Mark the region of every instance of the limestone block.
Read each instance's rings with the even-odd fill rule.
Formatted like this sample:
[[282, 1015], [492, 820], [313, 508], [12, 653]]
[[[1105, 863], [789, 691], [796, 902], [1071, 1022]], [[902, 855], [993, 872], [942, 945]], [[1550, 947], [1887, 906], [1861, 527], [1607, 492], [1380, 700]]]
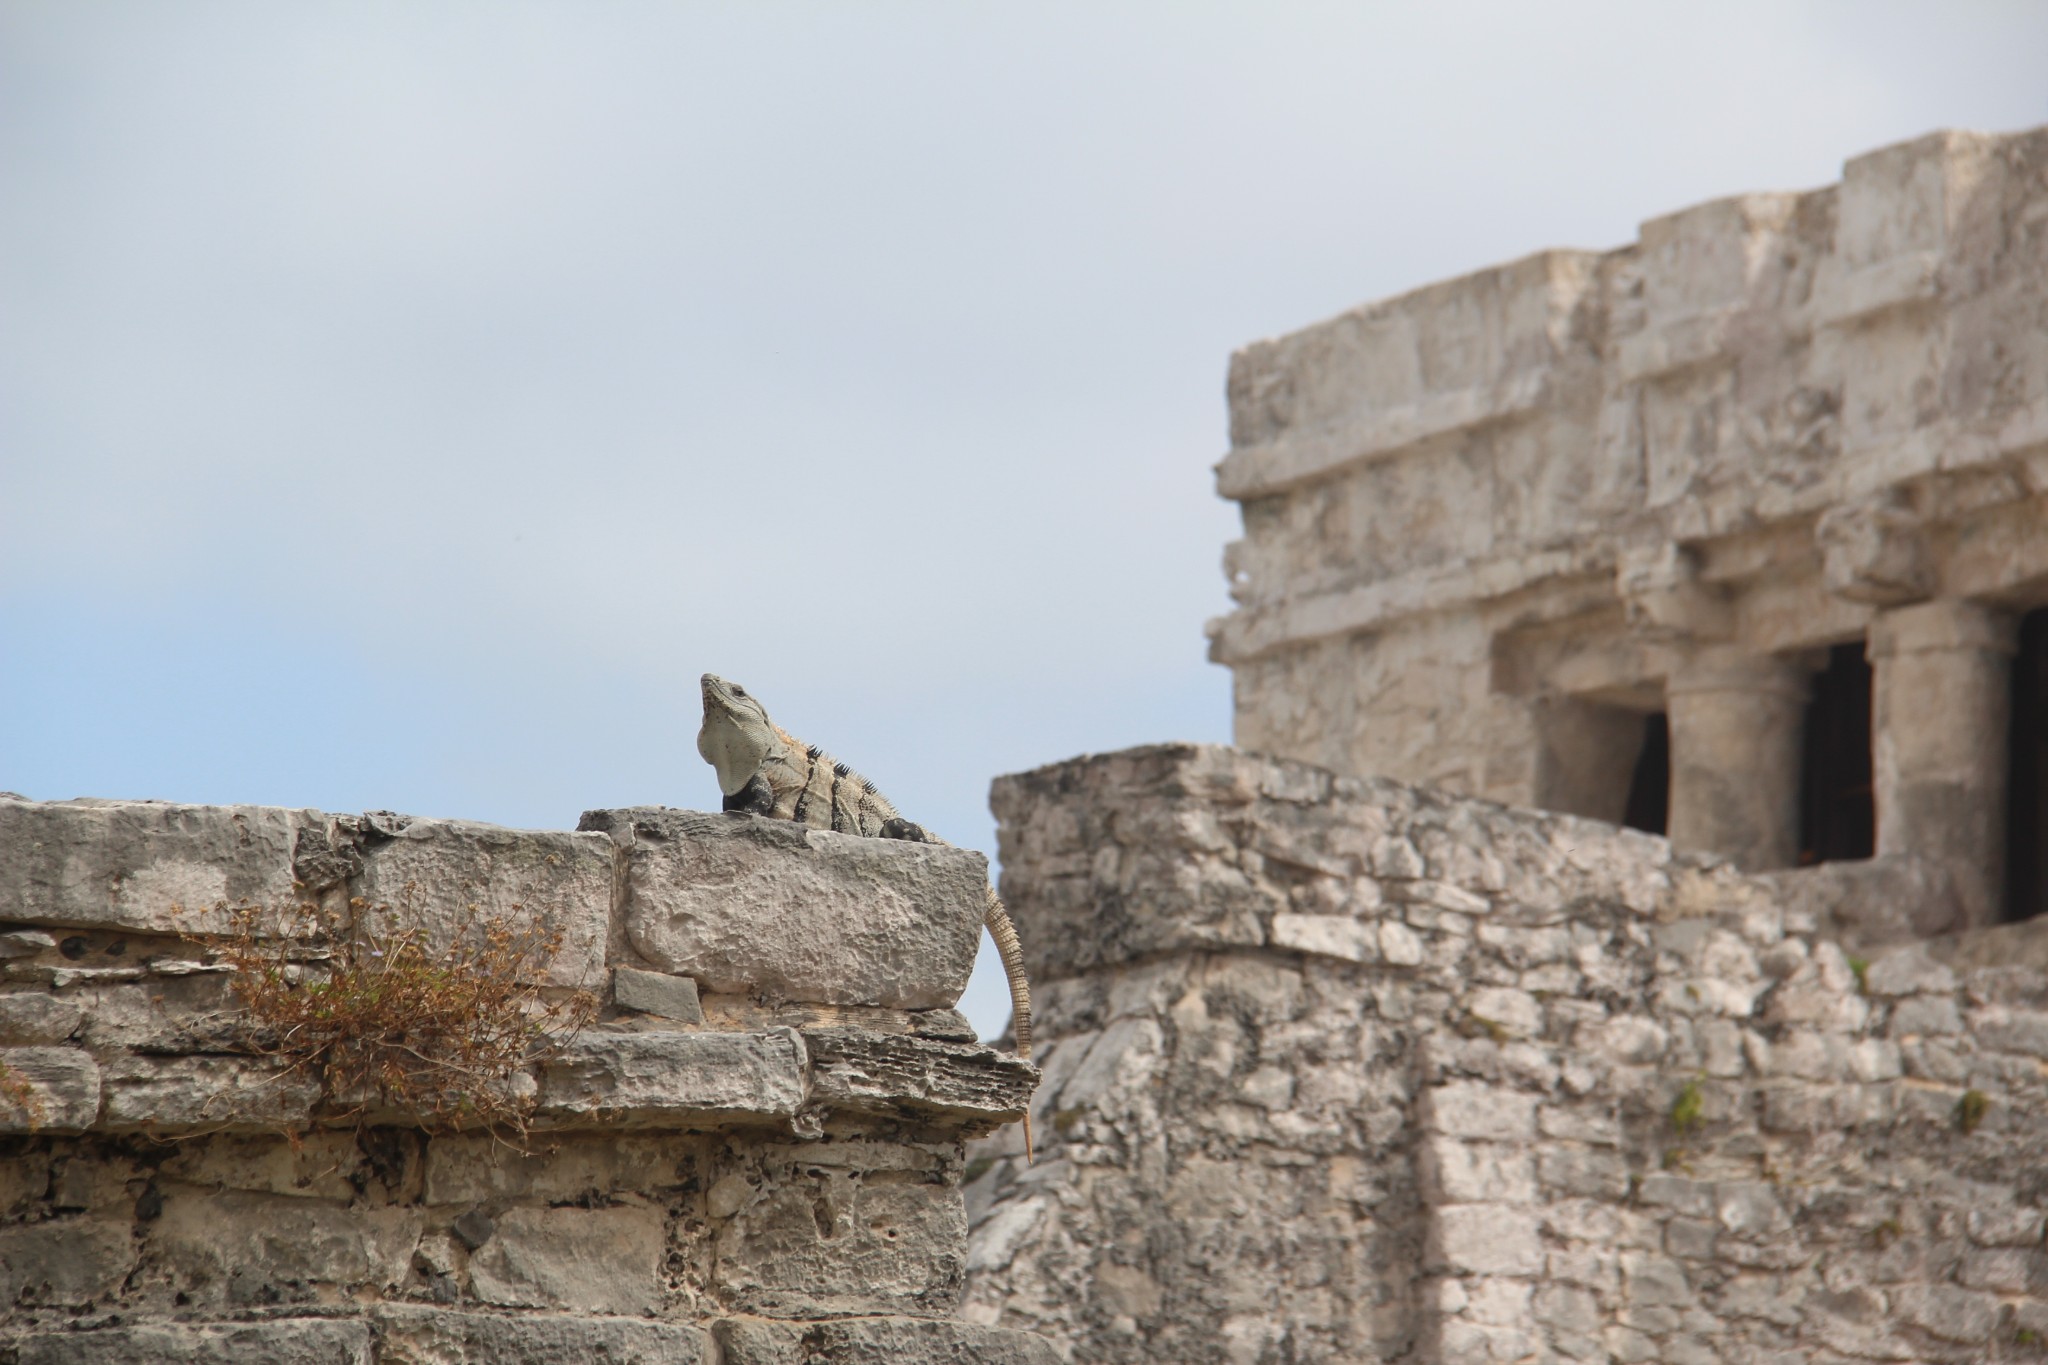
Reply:
[[1428, 1251], [1429, 1264], [1465, 1274], [1506, 1275], [1535, 1275], [1544, 1269], [1544, 1255], [1536, 1215], [1526, 1208], [1482, 1203], [1444, 1206], [1436, 1209]]
[[1064, 1358], [1051, 1342], [1032, 1333], [950, 1320], [901, 1317], [857, 1317], [818, 1322], [774, 1322], [755, 1319], [725, 1319], [714, 1327], [724, 1365], [1058, 1365]]
[[964, 1271], [967, 1227], [960, 1189], [947, 1183], [909, 1183], [827, 1166], [803, 1165], [779, 1173], [781, 1178], [743, 1207], [718, 1231], [713, 1248], [712, 1281], [729, 1302], [743, 1311], [771, 1316], [903, 1312], [949, 1315], [957, 1301]]
[[0, 1048], [0, 1132], [79, 1132], [92, 1126], [100, 1114], [101, 1072], [91, 1055], [81, 1049], [60, 1047]]
[[565, 1309], [602, 1314], [652, 1314], [661, 1302], [664, 1246], [663, 1214], [659, 1208], [630, 1206], [611, 1208], [514, 1208], [497, 1220], [493, 1234], [470, 1257], [470, 1276], [475, 1295], [483, 1302], [502, 1306]]
[[621, 1007], [686, 1023], [702, 1023], [703, 1015], [696, 982], [690, 977], [618, 966], [613, 972], [613, 999]]
[[805, 1102], [808, 1058], [803, 1040], [794, 1030], [779, 1028], [756, 1033], [587, 1031], [570, 1040], [542, 1067], [539, 1112], [549, 1117], [592, 1116], [643, 1122], [671, 1122], [693, 1118], [741, 1121], [788, 1120]]
[[1353, 962], [1376, 961], [1379, 956], [1378, 924], [1342, 916], [1278, 914], [1273, 917], [1269, 940], [1274, 947]]
[[22, 1302], [56, 1306], [81, 1307], [109, 1297], [118, 1291], [134, 1263], [136, 1253], [129, 1224], [108, 1219], [81, 1217], [0, 1228], [0, 1302], [10, 1306]]
[[640, 808], [586, 813], [579, 828], [610, 832], [625, 856], [625, 932], [636, 950], [662, 970], [690, 976], [709, 992], [751, 995], [762, 1000], [922, 1009], [955, 1005], [972, 970], [986, 898], [987, 860], [966, 849], [830, 833], [758, 817]]
[[1018, 1057], [976, 1044], [960, 1044], [850, 1029], [819, 1029], [803, 1033], [811, 1062], [811, 1098], [816, 1104], [833, 1108], [888, 1114], [924, 1121], [940, 1115], [972, 1136], [1022, 1116], [1036, 1079], [1035, 1069]]
[[685, 1135], [660, 1132], [624, 1133], [608, 1129], [593, 1132], [550, 1134], [546, 1144], [524, 1152], [487, 1133], [437, 1134], [426, 1143], [423, 1195], [429, 1205], [479, 1205], [496, 1201], [556, 1204], [577, 1202], [595, 1195], [606, 1198], [694, 1179], [697, 1140]]
[[153, 1249], [197, 1289], [223, 1294], [229, 1304], [252, 1305], [302, 1295], [317, 1286], [351, 1289], [388, 1289], [404, 1281], [421, 1234], [422, 1218], [418, 1209], [399, 1207], [347, 1207], [330, 1202], [240, 1191], [216, 1191], [187, 1187], [166, 1193], [150, 1238]]
[[84, 1017], [84, 1010], [79, 1003], [32, 990], [0, 995], [0, 1043], [12, 1045], [61, 1043], [73, 1037]]
[[217, 1324], [161, 1323], [101, 1327], [96, 1330], [38, 1332], [18, 1339], [18, 1365], [223, 1365], [227, 1362], [260, 1362], [264, 1365], [372, 1365], [372, 1340], [368, 1323], [320, 1318], [305, 1318]]
[[526, 831], [467, 821], [378, 816], [354, 822], [362, 860], [354, 891], [368, 902], [372, 915], [388, 905], [403, 925], [423, 918], [435, 948], [449, 945], [473, 912], [519, 924], [537, 919], [563, 932], [565, 941], [543, 978], [550, 983], [601, 991], [610, 936], [613, 883], [613, 846], [600, 835], [554, 831]]
[[1427, 1091], [1427, 1121], [1434, 1130], [1451, 1136], [1502, 1141], [1523, 1140], [1535, 1137], [1536, 1097], [1515, 1091], [1475, 1082], [1458, 1082], [1437, 1087]]
[[185, 1126], [277, 1128], [307, 1123], [319, 1094], [316, 1083], [304, 1075], [290, 1073], [254, 1058], [214, 1055], [172, 1056], [124, 1055], [109, 1060], [101, 1075], [104, 1097], [101, 1123], [108, 1128], [173, 1128]]
[[325, 817], [316, 811], [254, 806], [201, 806], [160, 802], [84, 801], [45, 803], [0, 799], [0, 906], [0, 921], [158, 933], [219, 932], [227, 928], [226, 906], [287, 906], [296, 900], [291, 856], [300, 831], [322, 829]]
[[379, 1365], [589, 1365], [702, 1365], [713, 1358], [709, 1333], [696, 1326], [637, 1318], [541, 1313], [508, 1316], [395, 1303], [378, 1304], [373, 1314], [379, 1329]]

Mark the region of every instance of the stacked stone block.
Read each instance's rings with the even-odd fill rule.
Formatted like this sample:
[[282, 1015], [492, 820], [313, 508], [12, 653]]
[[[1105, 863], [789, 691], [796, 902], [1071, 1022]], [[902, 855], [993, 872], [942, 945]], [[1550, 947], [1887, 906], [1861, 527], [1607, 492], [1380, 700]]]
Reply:
[[[527, 832], [461, 822], [264, 808], [0, 799], [0, 1333], [0, 1357], [21, 1362], [574, 1362], [1047, 1361], [1043, 1341], [957, 1319], [965, 1249], [962, 1142], [1018, 1116], [1034, 1079], [1028, 1067], [977, 1042], [952, 1005], [973, 965], [986, 865], [975, 853], [811, 832], [750, 817], [649, 809], [591, 813], [579, 832]], [[393, 912], [446, 944], [472, 909], [558, 928], [562, 951], [534, 969], [543, 992], [593, 991], [606, 1000], [599, 1020], [508, 1082], [532, 1101], [529, 1136], [426, 1128], [406, 1113], [376, 1112], [360, 1127], [311, 1078], [285, 1072], [252, 1045], [225, 965], [208, 946], [239, 906], [284, 907], [307, 899], [345, 916]]]
[[1006, 895], [1032, 955], [1042, 1037], [1038, 1164], [1026, 1168], [1007, 1133], [981, 1141], [970, 1187], [969, 1319], [1045, 1332], [1082, 1361], [1350, 1362], [2030, 1360], [2048, 1347], [2048, 1254], [2041, 1248], [2048, 1148], [2048, 973], [1972, 962], [2026, 958], [2025, 927], [1930, 941], [1867, 962], [1850, 956], [1781, 886], [1631, 831], [1201, 746], [1165, 746], [1077, 760], [998, 782]]

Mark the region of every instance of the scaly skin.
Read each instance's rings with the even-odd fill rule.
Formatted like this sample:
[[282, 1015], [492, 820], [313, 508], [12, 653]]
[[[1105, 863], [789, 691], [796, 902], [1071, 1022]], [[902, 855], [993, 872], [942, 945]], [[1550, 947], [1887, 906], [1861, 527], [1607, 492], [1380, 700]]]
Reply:
[[[760, 702], [739, 686], [708, 673], [701, 679], [704, 719], [698, 738], [699, 753], [716, 769], [725, 811], [747, 812], [845, 833], [939, 844], [947, 842], [902, 817], [872, 783], [813, 744], [807, 745], [773, 723]], [[1030, 998], [1018, 939], [1006, 910], [991, 885], [988, 889], [983, 921], [997, 947], [1010, 988], [1017, 1055], [1029, 1062], [1032, 1056]], [[1029, 1109], [1023, 1119], [1027, 1164], [1033, 1152]]]

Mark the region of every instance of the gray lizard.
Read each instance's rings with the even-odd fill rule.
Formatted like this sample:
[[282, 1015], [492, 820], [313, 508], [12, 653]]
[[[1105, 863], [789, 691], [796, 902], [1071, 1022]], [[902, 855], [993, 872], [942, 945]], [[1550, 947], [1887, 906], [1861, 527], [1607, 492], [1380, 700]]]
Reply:
[[[715, 768], [726, 812], [746, 812], [849, 834], [940, 844], [947, 842], [902, 817], [872, 783], [814, 745], [805, 744], [771, 721], [761, 702], [738, 685], [708, 673], [702, 676], [703, 723], [698, 736], [698, 752]], [[988, 889], [983, 921], [997, 947], [1010, 987], [1017, 1055], [1031, 1061], [1031, 1020], [1029, 990], [1023, 967], [1020, 943], [1006, 910], [991, 885]], [[1028, 1109], [1023, 1121], [1027, 1163], [1031, 1157], [1031, 1128]]]

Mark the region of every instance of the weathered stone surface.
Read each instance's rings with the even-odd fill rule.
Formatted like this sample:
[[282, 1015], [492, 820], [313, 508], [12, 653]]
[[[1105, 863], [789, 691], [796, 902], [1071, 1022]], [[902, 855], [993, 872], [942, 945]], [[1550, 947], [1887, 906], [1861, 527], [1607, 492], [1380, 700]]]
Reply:
[[787, 1028], [758, 1033], [589, 1031], [573, 1039], [542, 1067], [540, 1112], [554, 1116], [583, 1115], [630, 1121], [663, 1119], [786, 1120], [797, 1112], [807, 1096], [807, 1055], [801, 1035]]
[[739, 1207], [716, 1235], [713, 1250], [712, 1282], [732, 1305], [744, 1311], [778, 1317], [913, 1311], [939, 1317], [951, 1314], [957, 1302], [963, 1270], [966, 1221], [959, 1189], [934, 1172], [891, 1178], [820, 1161], [780, 1169], [778, 1179]]
[[82, 1307], [116, 1293], [134, 1263], [136, 1254], [127, 1224], [108, 1219], [83, 1217], [0, 1228], [0, 1303]]
[[59, 999], [40, 991], [29, 990], [0, 995], [0, 1043], [11, 1045], [60, 1043], [69, 1039], [77, 1032], [84, 1017], [84, 1009], [77, 1002]]
[[696, 1365], [712, 1359], [710, 1334], [704, 1329], [684, 1324], [582, 1314], [529, 1313], [512, 1316], [460, 1311], [407, 1304], [385, 1304], [375, 1309], [379, 1365], [580, 1365]]
[[[1198, 746], [1161, 746], [1076, 760], [997, 783], [1007, 900], [1039, 962], [1034, 982], [1045, 1078], [1036, 1103], [1037, 1163], [1026, 1167], [1013, 1129], [971, 1148], [966, 1316], [1043, 1333], [1078, 1359], [1121, 1362], [1262, 1360], [1970, 1360], [1999, 1358], [1999, 1323], [2037, 1312], [2045, 1325], [2037, 1172], [2047, 1159], [2048, 974], [2035, 956], [2048, 922], [1985, 930], [1857, 963], [1780, 876], [1744, 876], [1621, 830]], [[1223, 867], [1240, 876], [1252, 922], [1278, 931], [1235, 950], [1211, 941], [1133, 952], [1164, 940], [1133, 920], [1208, 913], [1176, 895]], [[1313, 952], [1302, 925], [1378, 923], [1380, 955]]]
[[1017, 1057], [983, 1046], [877, 1034], [853, 1029], [816, 1029], [803, 1033], [811, 1060], [811, 1093], [814, 1103], [833, 1108], [894, 1115], [927, 1122], [940, 1115], [974, 1135], [1022, 1117], [1036, 1080], [1034, 1069]]
[[971, 974], [985, 902], [986, 860], [971, 850], [821, 832], [767, 819], [651, 808], [585, 813], [580, 829], [608, 831], [619, 842], [626, 860], [625, 930], [636, 951], [663, 970], [693, 977], [704, 990], [782, 1001], [915, 1009], [953, 1006]]
[[315, 1082], [303, 1074], [286, 1072], [269, 1063], [251, 1058], [213, 1055], [171, 1056], [124, 1055], [112, 1058], [102, 1072], [103, 1104], [100, 1121], [107, 1128], [252, 1127], [269, 1129], [308, 1123], [319, 1092]]
[[372, 1365], [372, 1338], [368, 1324], [315, 1318], [215, 1324], [162, 1323], [104, 1327], [93, 1330], [36, 1332], [16, 1339], [19, 1365], [222, 1365], [226, 1362], [259, 1362], [263, 1365]]
[[387, 1290], [404, 1281], [421, 1234], [422, 1216], [417, 1209], [394, 1207], [353, 1209], [326, 1202], [240, 1191], [214, 1192], [180, 1188], [163, 1196], [152, 1238], [174, 1275], [186, 1283], [194, 1296], [217, 1297], [234, 1306], [309, 1299], [320, 1289]]
[[353, 885], [373, 916], [386, 906], [397, 912], [399, 922], [424, 921], [437, 948], [452, 942], [474, 916], [499, 918], [518, 925], [537, 920], [561, 932], [562, 944], [544, 976], [549, 983], [601, 991], [611, 931], [613, 850], [609, 841], [597, 835], [552, 831], [523, 831], [466, 821], [393, 817], [372, 821], [366, 816], [360, 824], [361, 871]]
[[316, 811], [253, 806], [201, 806], [156, 802], [82, 801], [48, 803], [0, 801], [0, 920], [52, 925], [136, 930], [160, 934], [221, 931], [228, 926], [222, 906], [287, 906], [296, 899], [290, 858], [300, 830], [321, 828], [326, 818]]
[[691, 977], [620, 967], [613, 970], [613, 999], [621, 1007], [686, 1023], [702, 1023], [703, 1014], [696, 983]]
[[492, 1235], [470, 1258], [470, 1278], [477, 1297], [485, 1303], [514, 1307], [563, 1308], [598, 1314], [650, 1314], [660, 1305], [663, 1250], [663, 1218], [660, 1209], [645, 1207], [612, 1208], [516, 1208], [496, 1220]]
[[77, 1132], [93, 1126], [99, 1115], [101, 1094], [101, 1071], [90, 1054], [74, 1047], [0, 1048], [0, 1132]]
[[725, 1365], [950, 1365], [971, 1361], [983, 1365], [1055, 1365], [1063, 1358], [1050, 1342], [1029, 1333], [965, 1323], [901, 1317], [867, 1317], [808, 1323], [789, 1323], [742, 1319], [722, 1319], [714, 1328]]

